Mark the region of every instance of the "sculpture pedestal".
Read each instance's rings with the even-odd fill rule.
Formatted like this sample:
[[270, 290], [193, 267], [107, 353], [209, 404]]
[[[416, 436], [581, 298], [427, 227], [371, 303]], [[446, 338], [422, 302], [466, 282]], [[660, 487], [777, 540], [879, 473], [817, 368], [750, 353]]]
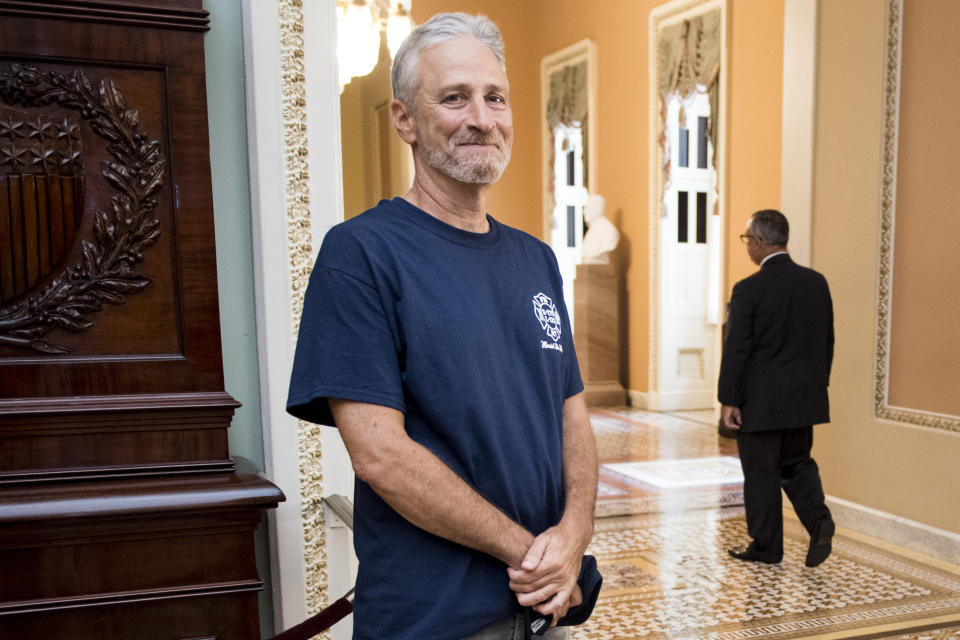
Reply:
[[619, 380], [620, 348], [619, 342], [620, 330], [619, 302], [621, 276], [612, 264], [579, 264], [577, 268], [574, 286], [574, 318], [575, 342], [588, 406], [621, 406], [626, 404], [626, 392]]

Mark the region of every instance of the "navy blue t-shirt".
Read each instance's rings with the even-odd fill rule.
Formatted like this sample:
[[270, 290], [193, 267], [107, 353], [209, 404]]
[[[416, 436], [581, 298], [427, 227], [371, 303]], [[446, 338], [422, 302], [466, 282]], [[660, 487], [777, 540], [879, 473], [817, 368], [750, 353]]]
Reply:
[[[547, 245], [488, 216], [490, 230], [479, 235], [446, 224], [398, 197], [332, 228], [325, 236], [306, 294], [287, 407], [291, 414], [315, 423], [334, 425], [326, 398], [341, 398], [392, 407], [404, 413], [406, 434], [430, 450], [479, 493], [535, 535], [560, 521], [564, 505], [562, 466], [562, 410], [565, 399], [583, 390], [555, 256]], [[427, 533], [404, 520], [363, 481], [356, 481], [354, 543], [359, 560], [354, 622], [354, 638], [457, 639], [509, 617], [519, 607], [508, 585], [506, 566], [495, 558]]]

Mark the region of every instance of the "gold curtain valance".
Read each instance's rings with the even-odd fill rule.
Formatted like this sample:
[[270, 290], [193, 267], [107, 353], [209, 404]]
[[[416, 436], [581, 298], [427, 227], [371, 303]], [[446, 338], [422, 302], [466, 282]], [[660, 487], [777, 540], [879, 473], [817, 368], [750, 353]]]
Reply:
[[584, 186], [589, 188], [589, 177], [588, 154], [589, 145], [587, 121], [588, 101], [588, 62], [584, 60], [576, 64], [568, 65], [550, 74], [550, 90], [546, 110], [546, 117], [551, 139], [549, 188], [550, 194], [550, 209], [554, 206], [553, 194], [555, 185], [553, 168], [555, 157], [553, 139], [555, 128], [561, 123], [567, 126], [580, 125], [583, 152], [582, 157]]
[[570, 126], [575, 123], [584, 124], [587, 113], [588, 98], [587, 77], [587, 62], [583, 61], [578, 64], [566, 66], [550, 75], [550, 91], [546, 114], [548, 125], [552, 131], [560, 123]]
[[[661, 101], [662, 134], [661, 141], [666, 151], [666, 126], [667, 104], [675, 93], [682, 99], [686, 99], [697, 90], [699, 84], [707, 89], [711, 112], [708, 124], [708, 133], [715, 155], [718, 141], [718, 131], [714, 124], [717, 120], [719, 104], [718, 95], [718, 83], [721, 53], [721, 10], [717, 9], [661, 29], [658, 47], [658, 69], [657, 78]], [[669, 178], [669, 153], [664, 154], [664, 185]]]
[[704, 86], [710, 91], [712, 86], [716, 85], [720, 63], [721, 37], [721, 15], [718, 9], [662, 29], [660, 38], [658, 56], [658, 86], [662, 97], [665, 101], [676, 92], [682, 98], [686, 98], [695, 91], [698, 84]]

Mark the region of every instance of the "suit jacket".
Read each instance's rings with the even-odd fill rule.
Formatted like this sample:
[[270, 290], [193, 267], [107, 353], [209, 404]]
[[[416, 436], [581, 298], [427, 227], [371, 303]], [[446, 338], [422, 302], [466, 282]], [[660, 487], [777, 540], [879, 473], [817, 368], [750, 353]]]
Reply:
[[829, 422], [828, 386], [834, 347], [833, 310], [828, 284], [820, 273], [794, 263], [787, 254], [769, 258], [758, 272], [740, 281], [734, 286], [729, 307], [728, 334], [724, 342], [718, 388], [718, 399], [722, 404], [736, 406], [741, 410], [742, 430], [746, 432], [796, 428]]

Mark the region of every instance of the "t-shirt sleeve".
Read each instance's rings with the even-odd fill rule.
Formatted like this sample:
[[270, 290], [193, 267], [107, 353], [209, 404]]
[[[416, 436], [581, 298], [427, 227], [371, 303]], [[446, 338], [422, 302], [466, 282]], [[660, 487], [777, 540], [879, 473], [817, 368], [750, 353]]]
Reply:
[[[565, 326], [568, 336], [568, 346], [565, 355], [567, 359], [566, 374], [564, 397], [569, 398], [583, 391], [585, 387], [583, 383], [573, 336], [569, 329], [571, 325], [571, 310], [567, 309], [562, 294], [557, 301], [561, 315], [561, 322], [565, 322]], [[545, 246], [551, 270], [557, 284], [557, 291], [563, 292], [563, 283], [556, 256], [552, 249]]]
[[373, 283], [334, 267], [323, 265], [318, 261], [307, 287], [286, 408], [290, 414], [313, 423], [335, 426], [327, 398], [338, 398], [381, 405], [404, 411], [404, 406], [398, 352], [380, 294]]
[[581, 392], [585, 389], [582, 379], [577, 356], [571, 340], [571, 346], [565, 394], [566, 399]]

